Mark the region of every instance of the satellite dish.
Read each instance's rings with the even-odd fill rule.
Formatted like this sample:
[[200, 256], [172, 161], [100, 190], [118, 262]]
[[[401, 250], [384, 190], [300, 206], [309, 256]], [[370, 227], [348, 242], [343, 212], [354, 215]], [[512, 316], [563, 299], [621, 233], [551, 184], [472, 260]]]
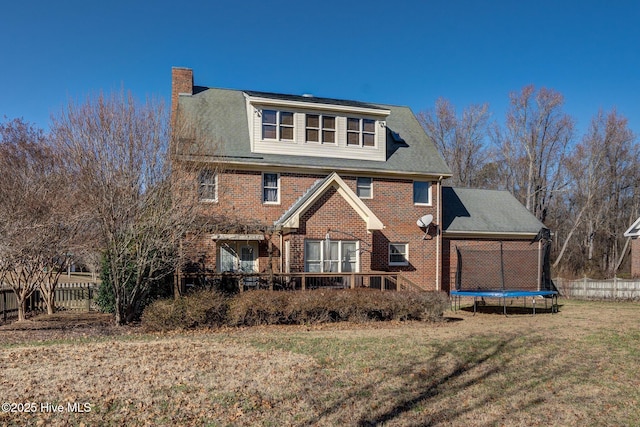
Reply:
[[429, 214], [427, 214], [417, 220], [417, 225], [421, 228], [425, 228], [429, 226], [432, 223], [433, 219], [433, 215]]

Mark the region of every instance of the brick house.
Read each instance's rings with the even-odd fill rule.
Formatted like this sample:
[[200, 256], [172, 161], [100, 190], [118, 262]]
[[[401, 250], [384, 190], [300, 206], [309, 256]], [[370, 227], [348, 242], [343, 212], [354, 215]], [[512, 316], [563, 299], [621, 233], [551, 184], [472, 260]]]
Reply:
[[640, 277], [640, 218], [638, 218], [629, 228], [624, 234], [625, 237], [631, 238], [631, 275], [634, 279]]
[[451, 175], [451, 171], [408, 107], [313, 97], [194, 86], [192, 69], [172, 68], [172, 121], [174, 128], [172, 152], [177, 163], [198, 165], [184, 175], [199, 199], [199, 208], [204, 215], [222, 218], [238, 227], [213, 230], [191, 246], [191, 253], [208, 271], [281, 272], [398, 272], [421, 288], [429, 290], [450, 290], [457, 260], [451, 248], [467, 245], [485, 245], [503, 241], [529, 248], [543, 225], [507, 192], [444, 188], [443, 182]]

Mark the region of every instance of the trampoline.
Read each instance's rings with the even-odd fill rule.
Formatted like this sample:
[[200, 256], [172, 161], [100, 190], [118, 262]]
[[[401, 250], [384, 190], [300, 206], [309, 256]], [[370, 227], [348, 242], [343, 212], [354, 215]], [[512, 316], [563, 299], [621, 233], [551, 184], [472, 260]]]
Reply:
[[526, 246], [516, 244], [512, 242], [486, 242], [482, 245], [468, 246], [456, 246], [457, 262], [455, 289], [450, 292], [452, 309], [456, 310], [460, 308], [460, 300], [464, 297], [473, 298], [474, 316], [477, 310], [478, 299], [502, 299], [503, 314], [507, 316], [507, 299], [516, 299], [523, 298], [525, 310], [527, 306], [527, 300], [531, 298], [533, 314], [536, 314], [536, 299], [545, 298], [545, 309], [549, 300], [551, 301], [551, 312], [555, 314], [558, 310], [558, 293], [551, 281], [550, 276], [549, 259], [550, 241], [542, 231], [538, 238]]
[[475, 290], [477, 291], [468, 290], [462, 291], [454, 290], [449, 293], [452, 299], [452, 308], [456, 310], [460, 309], [460, 300], [464, 297], [474, 297], [473, 311], [475, 316], [477, 309], [477, 302], [478, 298], [495, 298], [502, 299], [503, 313], [506, 317], [507, 313], [507, 307], [506, 300], [509, 298], [523, 298], [524, 302], [524, 308], [526, 309], [526, 304], [527, 298], [532, 298], [532, 314], [536, 314], [536, 297], [540, 297], [545, 299], [545, 308], [547, 308], [547, 301], [551, 298], [551, 312], [555, 314], [558, 310], [558, 304], [557, 299], [558, 295], [558, 291], [542, 290], [538, 291], [516, 290]]

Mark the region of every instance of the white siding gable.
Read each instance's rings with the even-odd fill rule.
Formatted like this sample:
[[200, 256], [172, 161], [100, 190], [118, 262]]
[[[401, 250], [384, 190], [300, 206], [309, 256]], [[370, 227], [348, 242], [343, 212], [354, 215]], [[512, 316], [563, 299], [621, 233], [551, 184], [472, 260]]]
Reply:
[[[343, 158], [379, 161], [386, 161], [386, 119], [391, 111], [382, 109], [316, 103], [252, 97], [245, 94], [249, 130], [251, 142], [251, 152], [256, 153], [320, 157]], [[294, 132], [293, 140], [273, 139], [263, 139], [262, 119], [263, 111], [269, 110], [293, 113]], [[307, 142], [306, 137], [306, 115], [325, 115], [335, 117], [335, 142]], [[375, 120], [374, 146], [352, 145], [347, 145], [347, 118]]]

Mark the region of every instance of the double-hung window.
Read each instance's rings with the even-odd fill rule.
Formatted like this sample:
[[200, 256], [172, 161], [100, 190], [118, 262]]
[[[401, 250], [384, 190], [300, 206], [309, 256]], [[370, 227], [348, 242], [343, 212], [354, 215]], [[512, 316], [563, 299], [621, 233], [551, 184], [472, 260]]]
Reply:
[[277, 140], [287, 140], [292, 141], [294, 138], [294, 115], [292, 112], [288, 112], [273, 110], [266, 110], [262, 110], [262, 139]]
[[375, 120], [359, 118], [347, 118], [347, 146], [356, 146], [375, 147]]
[[408, 266], [408, 243], [389, 243], [389, 266]]
[[201, 170], [198, 177], [198, 197], [200, 201], [211, 202], [217, 201], [217, 175], [215, 171], [209, 170]]
[[332, 143], [336, 143], [336, 117], [332, 116], [312, 114], [306, 114], [306, 142]]
[[413, 181], [413, 199], [415, 205], [431, 205], [431, 183], [427, 181]]
[[369, 199], [373, 198], [372, 187], [372, 178], [368, 177], [356, 177], [356, 192], [359, 197], [365, 199]]
[[262, 178], [263, 199], [263, 203], [268, 204], [276, 204], [280, 203], [280, 177], [278, 173], [263, 173]]

